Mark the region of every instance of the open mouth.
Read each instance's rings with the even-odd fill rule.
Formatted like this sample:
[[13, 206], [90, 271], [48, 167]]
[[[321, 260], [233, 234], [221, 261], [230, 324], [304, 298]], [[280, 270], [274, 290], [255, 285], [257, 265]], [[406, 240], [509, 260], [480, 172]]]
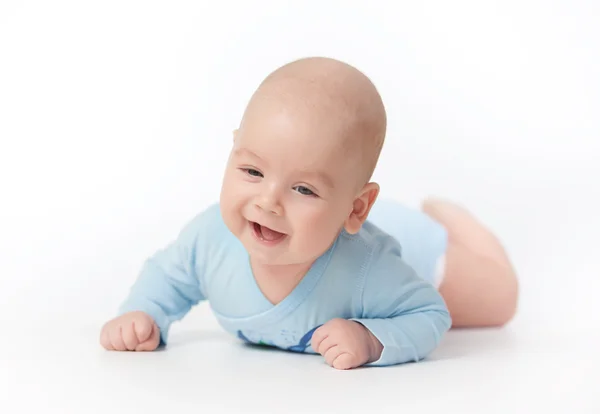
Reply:
[[264, 242], [269, 244], [273, 244], [278, 242], [282, 240], [286, 235], [286, 234], [271, 229], [265, 226], [259, 224], [255, 222], [250, 222], [251, 226], [252, 226], [254, 235], [260, 240]]

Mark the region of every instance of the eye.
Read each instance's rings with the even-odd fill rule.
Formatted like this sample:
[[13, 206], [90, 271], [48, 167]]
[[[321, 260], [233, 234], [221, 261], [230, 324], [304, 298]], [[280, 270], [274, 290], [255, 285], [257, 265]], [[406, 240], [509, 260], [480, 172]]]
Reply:
[[304, 186], [298, 186], [294, 188], [300, 193], [300, 194], [308, 196], [316, 196], [316, 194], [311, 190]]
[[249, 175], [254, 177], [258, 177], [262, 178], [263, 176], [263, 174], [257, 170], [252, 168], [245, 168], [244, 171]]

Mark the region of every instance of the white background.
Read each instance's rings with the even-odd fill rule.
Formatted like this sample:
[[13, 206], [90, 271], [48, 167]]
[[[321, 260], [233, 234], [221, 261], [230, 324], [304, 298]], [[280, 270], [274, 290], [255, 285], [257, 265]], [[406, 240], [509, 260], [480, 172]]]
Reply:
[[[0, 362], [0, 412], [20, 412], [32, 407], [45, 412], [155, 412], [169, 410], [269, 412], [371, 412], [379, 407], [382, 412], [539, 412], [551, 406], [561, 412], [600, 413], [600, 320], [598, 247], [600, 196], [600, 7], [597, 1], [361, 2], [230, 2], [70, 1], [0, 2]], [[503, 330], [452, 331], [428, 362], [390, 368], [336, 372], [318, 358], [249, 349], [222, 333], [204, 304], [173, 328], [171, 348], [154, 354], [108, 353], [99, 348], [100, 325], [113, 315], [145, 258], [175, 236], [185, 221], [218, 198], [221, 174], [234, 130], [252, 90], [271, 71], [290, 60], [313, 55], [331, 56], [354, 64], [372, 78], [382, 93], [389, 115], [388, 139], [375, 178], [382, 184], [384, 194], [416, 206], [425, 195], [439, 195], [463, 203], [500, 236], [520, 273], [521, 299], [517, 318]]]

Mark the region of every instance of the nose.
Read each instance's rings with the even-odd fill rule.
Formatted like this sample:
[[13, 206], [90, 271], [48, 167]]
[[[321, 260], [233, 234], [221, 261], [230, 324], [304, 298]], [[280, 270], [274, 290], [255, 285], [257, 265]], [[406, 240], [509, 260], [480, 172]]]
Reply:
[[281, 202], [279, 193], [275, 186], [272, 186], [268, 188], [264, 188], [257, 198], [255, 203], [257, 207], [267, 213], [277, 215], [282, 215], [283, 209]]

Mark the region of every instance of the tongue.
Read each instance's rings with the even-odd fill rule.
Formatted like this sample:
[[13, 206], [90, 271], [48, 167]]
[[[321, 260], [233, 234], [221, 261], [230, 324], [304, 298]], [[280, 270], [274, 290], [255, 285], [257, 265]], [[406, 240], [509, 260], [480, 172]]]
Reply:
[[268, 241], [274, 241], [279, 239], [284, 236], [284, 234], [270, 229], [264, 226], [260, 226], [261, 234], [264, 239]]

